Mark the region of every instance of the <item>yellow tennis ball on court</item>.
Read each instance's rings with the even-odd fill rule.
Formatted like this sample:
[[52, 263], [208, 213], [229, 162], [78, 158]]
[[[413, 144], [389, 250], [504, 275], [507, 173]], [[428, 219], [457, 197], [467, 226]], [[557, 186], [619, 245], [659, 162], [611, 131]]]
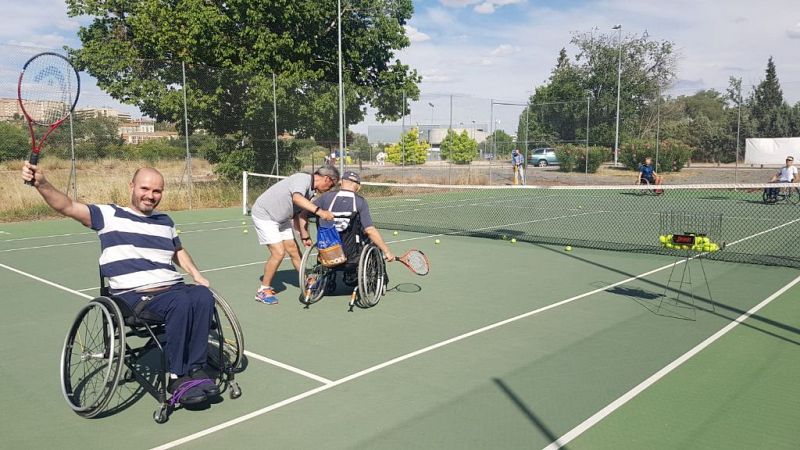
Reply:
[[565, 251], [572, 251], [572, 247], [568, 245], [565, 247]]
[[440, 244], [441, 241], [438, 239], [436, 239], [435, 242], [435, 244]]
[[176, 229], [176, 234], [180, 234], [182, 232], [181, 229]]
[[660, 235], [662, 236], [659, 236], [659, 242], [663, 244], [666, 243], [667, 239], [668, 238], [664, 235]]
[[511, 241], [511, 243], [515, 243], [518, 241], [514, 238], [512, 238]]
[[399, 232], [398, 231], [394, 231], [393, 234], [394, 236], [395, 234], [395, 236], [399, 234]]
[[248, 233], [248, 229], [246, 228], [241, 231], [246, 234]]
[[242, 221], [241, 223], [242, 225], [246, 225], [246, 221]]

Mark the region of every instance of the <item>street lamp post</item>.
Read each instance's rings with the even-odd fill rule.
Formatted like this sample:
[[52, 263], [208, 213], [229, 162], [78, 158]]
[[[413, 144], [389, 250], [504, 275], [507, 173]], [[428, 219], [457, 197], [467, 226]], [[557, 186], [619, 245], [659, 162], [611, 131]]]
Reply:
[[622, 25], [615, 25], [612, 29], [618, 30], [618, 73], [617, 94], [616, 117], [615, 145], [614, 148], [614, 166], [618, 166], [619, 137], [620, 106], [621, 75], [621, 33]]
[[340, 173], [344, 173], [344, 163], [345, 161], [344, 146], [344, 92], [342, 78], [342, 25], [341, 0], [337, 0], [337, 25], [338, 57], [339, 111], [338, 117], [339, 125], [339, 167]]

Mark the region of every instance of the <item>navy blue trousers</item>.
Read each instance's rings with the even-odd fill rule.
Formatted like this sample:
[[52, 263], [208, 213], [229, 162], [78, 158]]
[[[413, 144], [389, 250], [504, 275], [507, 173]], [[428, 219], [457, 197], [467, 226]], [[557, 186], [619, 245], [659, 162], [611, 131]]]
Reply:
[[207, 359], [208, 340], [214, 307], [214, 298], [209, 289], [200, 285], [188, 285], [181, 283], [172, 286], [169, 290], [153, 294], [131, 292], [119, 295], [133, 308], [141, 301], [143, 296], [151, 296], [143, 310], [150, 316], [155, 316], [165, 322], [166, 352], [169, 372], [181, 376], [187, 374], [190, 370], [203, 367]]

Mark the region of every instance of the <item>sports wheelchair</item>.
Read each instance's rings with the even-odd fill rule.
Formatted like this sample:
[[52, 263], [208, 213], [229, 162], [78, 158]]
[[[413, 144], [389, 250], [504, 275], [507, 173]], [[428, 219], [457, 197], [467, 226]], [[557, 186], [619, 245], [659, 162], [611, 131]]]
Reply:
[[762, 201], [766, 204], [774, 204], [780, 201], [796, 205], [800, 203], [800, 189], [793, 186], [780, 186], [780, 183], [776, 183], [776, 187], [772, 188], [764, 188], [762, 196]]
[[638, 177], [636, 184], [637, 188], [636, 193], [640, 195], [660, 195], [664, 192], [660, 187], [656, 185], [651, 183], [648, 179], [642, 177]]
[[[103, 282], [100, 295], [81, 308], [65, 339], [61, 355], [60, 374], [62, 392], [70, 408], [81, 417], [91, 418], [124, 410], [144, 395], [145, 390], [160, 403], [152, 415], [156, 423], [167, 422], [171, 410], [179, 404], [167, 392], [168, 380], [166, 356], [163, 346], [165, 323], [161, 320], [146, 316], [146, 310], [138, 316], [123, 299], [112, 296]], [[234, 378], [236, 373], [242, 370], [244, 343], [241, 327], [232, 309], [225, 299], [212, 289], [215, 305], [208, 342], [208, 364], [212, 370], [210, 374], [222, 391], [229, 390], [230, 399], [241, 397], [241, 390]]]
[[306, 308], [322, 299], [326, 292], [332, 292], [336, 285], [336, 277], [338, 272], [344, 272], [343, 278], [354, 272], [358, 282], [352, 291], [349, 311], [353, 311], [353, 305], [363, 308], [369, 308], [377, 305], [381, 298], [386, 292], [388, 281], [384, 256], [381, 250], [371, 242], [362, 244], [356, 268], [352, 263], [346, 262], [340, 266], [329, 268], [321, 264], [318, 259], [317, 243], [305, 249], [301, 262], [301, 269], [299, 273], [299, 285], [302, 290], [299, 299]]

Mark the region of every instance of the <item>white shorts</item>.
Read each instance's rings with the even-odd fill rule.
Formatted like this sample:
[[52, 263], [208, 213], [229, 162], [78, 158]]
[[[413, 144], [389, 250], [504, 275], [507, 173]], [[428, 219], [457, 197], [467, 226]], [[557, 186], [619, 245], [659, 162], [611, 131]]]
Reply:
[[289, 240], [295, 241], [291, 220], [280, 223], [269, 220], [263, 220], [253, 217], [252, 220], [259, 240], [259, 244], [262, 245], [274, 244]]

